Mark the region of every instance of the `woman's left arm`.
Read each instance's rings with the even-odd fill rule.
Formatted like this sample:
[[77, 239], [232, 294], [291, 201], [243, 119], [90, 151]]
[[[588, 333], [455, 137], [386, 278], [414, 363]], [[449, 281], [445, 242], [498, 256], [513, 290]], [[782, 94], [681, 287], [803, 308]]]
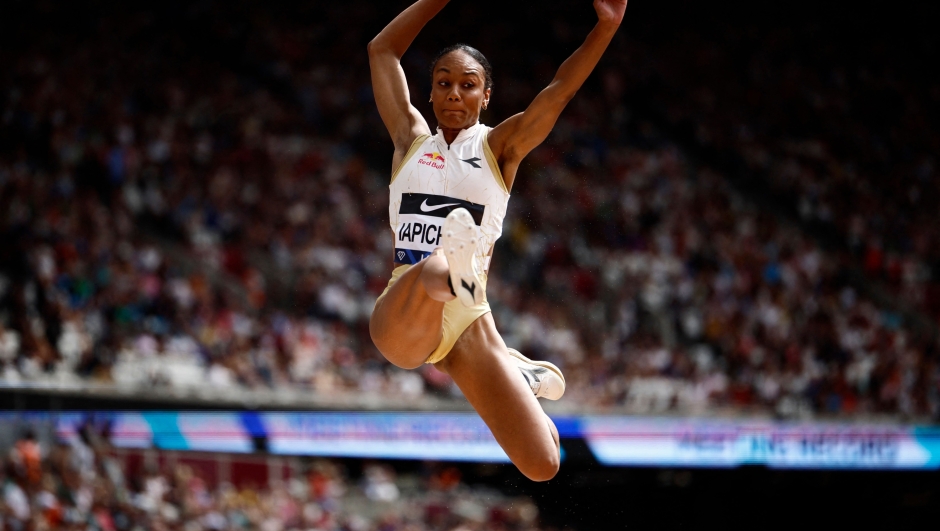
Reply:
[[527, 154], [545, 140], [563, 109], [574, 96], [594, 68], [615, 34], [622, 20], [628, 0], [594, 0], [594, 7], [598, 16], [598, 22], [584, 42], [559, 68], [552, 82], [538, 94], [525, 111], [509, 118], [494, 128], [488, 136], [488, 143], [502, 170], [507, 187], [511, 187], [517, 166]]

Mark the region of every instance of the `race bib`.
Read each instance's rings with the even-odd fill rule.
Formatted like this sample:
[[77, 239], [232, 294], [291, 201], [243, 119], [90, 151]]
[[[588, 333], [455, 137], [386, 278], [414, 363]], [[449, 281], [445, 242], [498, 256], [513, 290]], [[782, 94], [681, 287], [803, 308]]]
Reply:
[[403, 193], [399, 211], [398, 224], [395, 236], [395, 262], [402, 264], [414, 264], [425, 258], [436, 248], [440, 246], [442, 225], [447, 215], [456, 208], [466, 208], [479, 227], [483, 218], [485, 206], [460, 199], [439, 195], [415, 193]]

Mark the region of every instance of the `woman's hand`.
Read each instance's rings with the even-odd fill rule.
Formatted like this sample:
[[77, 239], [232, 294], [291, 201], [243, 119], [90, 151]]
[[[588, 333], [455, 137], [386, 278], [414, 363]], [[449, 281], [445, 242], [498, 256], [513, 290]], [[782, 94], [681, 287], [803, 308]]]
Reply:
[[627, 4], [627, 0], [594, 0], [593, 4], [598, 16], [599, 22], [608, 23], [619, 25], [623, 18]]

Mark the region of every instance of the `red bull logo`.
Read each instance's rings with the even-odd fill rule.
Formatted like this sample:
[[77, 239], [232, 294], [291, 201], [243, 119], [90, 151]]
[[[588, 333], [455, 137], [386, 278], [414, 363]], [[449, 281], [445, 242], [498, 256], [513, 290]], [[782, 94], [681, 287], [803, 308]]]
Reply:
[[446, 161], [444, 156], [440, 153], [435, 151], [436, 152], [426, 152], [418, 159], [418, 163], [422, 165], [430, 166], [436, 169], [443, 169]]

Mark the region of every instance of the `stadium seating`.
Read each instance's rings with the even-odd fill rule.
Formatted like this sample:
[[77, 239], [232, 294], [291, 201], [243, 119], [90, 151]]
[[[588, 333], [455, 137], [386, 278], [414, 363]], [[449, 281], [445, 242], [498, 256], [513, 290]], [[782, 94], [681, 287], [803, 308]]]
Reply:
[[[424, 475], [397, 474], [391, 466], [380, 462], [365, 463], [360, 476], [352, 476], [340, 461], [313, 460], [286, 474], [259, 459], [248, 456], [189, 456], [157, 451], [142, 452], [114, 451], [104, 439], [86, 431], [82, 438], [46, 443], [31, 432], [20, 438], [0, 460], [4, 494], [0, 504], [0, 523], [7, 529], [62, 529], [141, 530], [181, 529], [186, 531], [252, 529], [267, 531], [313, 529], [353, 529], [361, 531], [420, 531], [436, 529], [494, 529], [540, 531], [538, 507], [528, 497], [508, 497], [492, 489], [466, 485], [457, 469], [445, 466], [428, 469]], [[226, 479], [207, 473], [220, 458], [225, 464]]]
[[[368, 315], [391, 270], [387, 207], [389, 143], [372, 101], [365, 54], [331, 46], [340, 11], [327, 11], [308, 35], [272, 12], [270, 32], [245, 55], [216, 62], [210, 45], [186, 39], [155, 22], [114, 14], [100, 22], [105, 29], [63, 48], [39, 43], [19, 50], [5, 76], [0, 164], [0, 261], [0, 376], [5, 386], [90, 386], [186, 393], [207, 388], [229, 396], [258, 391], [414, 400], [432, 396], [446, 401], [459, 394], [446, 376], [430, 368], [404, 374], [385, 363], [368, 338]], [[937, 314], [932, 285], [934, 189], [919, 183], [933, 177], [929, 134], [917, 120], [898, 122], [898, 136], [860, 135], [855, 141], [837, 141], [846, 105], [861, 105], [875, 88], [887, 85], [888, 97], [908, 94], [914, 114], [921, 96], [902, 76], [896, 83], [847, 71], [826, 80], [810, 61], [798, 70], [757, 62], [767, 76], [747, 76], [745, 65], [733, 62], [699, 65], [680, 73], [655, 59], [676, 54], [675, 45], [624, 42], [561, 117], [554, 133], [522, 168], [495, 258], [489, 290], [497, 322], [510, 346], [560, 365], [568, 377], [568, 396], [558, 407], [588, 411], [746, 413], [795, 417], [817, 414], [936, 416], [939, 409], [936, 346], [887, 302], [873, 300], [850, 273], [858, 266], [930, 317]], [[802, 220], [767, 210], [736, 183], [734, 171], [696, 158], [702, 147], [743, 158], [747, 172], [794, 205]], [[508, 74], [504, 99], [499, 78], [489, 121], [519, 111], [538, 87], [538, 64]], [[906, 184], [898, 197], [879, 187], [884, 167], [897, 168]], [[212, 14], [220, 40], [241, 22], [225, 11]], [[832, 248], [810, 220], [833, 229], [850, 251]], [[813, 108], [818, 127], [807, 131], [789, 123]], [[706, 93], [715, 79], [734, 79], [733, 88], [717, 96]], [[119, 54], [109, 53], [139, 33], [152, 38]], [[786, 83], [812, 88], [804, 99], [788, 98]], [[664, 110], [661, 117], [629, 118], [642, 106]], [[417, 95], [424, 71], [407, 62]], [[892, 164], [904, 145], [916, 150], [904, 164]], [[863, 113], [844, 127], [867, 131]], [[696, 130], [691, 145], [680, 137], [683, 126]], [[658, 84], [672, 88], [644, 96], [644, 88]], [[790, 113], [775, 107], [772, 97], [790, 102]], [[165, 52], [186, 49], [185, 59]]]

